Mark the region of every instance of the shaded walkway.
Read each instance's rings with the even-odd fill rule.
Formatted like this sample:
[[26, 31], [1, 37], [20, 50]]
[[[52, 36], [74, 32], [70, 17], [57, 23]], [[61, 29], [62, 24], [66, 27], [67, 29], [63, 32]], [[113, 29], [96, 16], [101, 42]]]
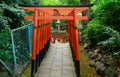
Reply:
[[69, 45], [69, 43], [63, 43], [65, 44], [57, 42], [55, 44], [51, 44], [50, 48], [49, 48], [48, 52], [43, 60], [43, 62], [42, 62], [40, 67], [36, 75], [36, 77], [77, 77], [75, 76], [75, 72], [74, 65], [72, 60], [71, 51]]

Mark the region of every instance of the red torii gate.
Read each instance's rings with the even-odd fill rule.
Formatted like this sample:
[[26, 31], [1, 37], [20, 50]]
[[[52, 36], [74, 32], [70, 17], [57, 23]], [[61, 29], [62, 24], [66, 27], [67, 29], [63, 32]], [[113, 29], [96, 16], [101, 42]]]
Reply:
[[29, 20], [33, 20], [34, 22], [33, 38], [32, 53], [32, 62], [31, 77], [34, 77], [34, 75], [38, 68], [44, 56], [49, 47], [50, 43], [51, 29], [51, 21], [54, 20], [67, 20], [68, 24], [68, 33], [70, 44], [72, 51], [73, 59], [75, 64], [74, 64], [76, 68], [77, 77], [80, 77], [80, 66], [79, 62], [80, 58], [79, 43], [78, 34], [78, 20], [88, 20], [88, 17], [86, 16], [79, 16], [78, 13], [80, 13], [89, 9], [89, 7], [87, 6], [26, 6], [26, 5], [22, 7], [26, 10], [28, 10], [34, 12], [34, 16], [25, 16], [24, 19]]
[[51, 38], [52, 43], [56, 43], [54, 42], [58, 39], [62, 41], [62, 43], [65, 43], [67, 36], [67, 34], [63, 33], [52, 33]]

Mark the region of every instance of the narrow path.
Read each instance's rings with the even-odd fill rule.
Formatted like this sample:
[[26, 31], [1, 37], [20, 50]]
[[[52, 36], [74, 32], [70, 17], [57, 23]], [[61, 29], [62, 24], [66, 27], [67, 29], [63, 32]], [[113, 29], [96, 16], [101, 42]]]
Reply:
[[55, 44], [51, 44], [50, 48], [49, 48], [48, 52], [43, 60], [43, 62], [42, 62], [40, 67], [36, 75], [36, 77], [76, 77], [74, 68], [71, 54], [70, 50], [69, 43], [63, 43], [65, 44], [57, 42]]

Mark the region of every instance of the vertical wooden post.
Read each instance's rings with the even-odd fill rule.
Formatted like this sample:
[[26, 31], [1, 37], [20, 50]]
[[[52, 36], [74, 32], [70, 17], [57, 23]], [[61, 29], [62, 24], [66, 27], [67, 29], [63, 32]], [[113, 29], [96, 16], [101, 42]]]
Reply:
[[34, 77], [35, 71], [35, 63], [36, 59], [37, 47], [37, 38], [38, 24], [38, 12], [36, 8], [34, 10], [35, 13], [34, 18], [34, 23], [33, 36], [33, 40], [31, 41], [33, 41], [32, 45], [33, 43], [32, 48], [32, 57], [31, 70], [31, 77]]
[[[39, 21], [40, 27], [39, 25], [40, 29], [40, 39], [39, 37], [40, 41], [40, 47], [39, 50], [40, 48], [39, 57], [39, 67], [42, 61], [42, 52], [43, 54], [42, 47], [42, 20], [39, 20]], [[39, 16], [42, 16], [41, 11], [39, 11]]]
[[[41, 54], [40, 56], [41, 52], [41, 22], [42, 21], [38, 20], [39, 22], [39, 28], [38, 35], [39, 39], [38, 37], [39, 41], [39, 56], [38, 54], [39, 58], [38, 67], [40, 66], [41, 60]], [[39, 12], [39, 17], [40, 15], [40, 10]]]
[[[44, 22], [43, 24], [43, 18], [41, 21], [41, 40], [42, 46], [41, 44], [42, 50], [41, 57], [42, 55], [41, 60], [43, 60], [44, 48], [43, 50], [44, 46], [43, 37], [44, 33], [43, 35], [44, 31], [43, 33], [44, 30], [43, 29]], [[41, 16], [43, 16], [43, 12], [41, 12]]]
[[70, 39], [70, 28], [69, 19], [67, 22], [67, 26], [68, 36], [69, 41]]
[[[40, 56], [39, 58], [40, 52], [40, 42], [41, 44], [40, 40], [41, 42], [40, 37], [41, 34], [40, 33], [40, 29], [41, 23], [40, 25], [40, 20], [38, 18], [37, 22], [38, 20], [38, 34], [37, 41], [38, 39], [37, 44], [38, 42], [37, 46], [37, 50], [36, 61], [36, 68], [35, 72], [37, 72], [38, 68], [40, 65]], [[38, 10], [38, 16], [40, 16], [40, 10]]]
[[80, 77], [80, 63], [79, 62], [80, 58], [79, 47], [78, 34], [78, 28], [77, 17], [77, 13], [75, 8], [74, 11], [74, 20], [75, 32], [75, 47], [76, 59], [76, 69], [77, 77]]

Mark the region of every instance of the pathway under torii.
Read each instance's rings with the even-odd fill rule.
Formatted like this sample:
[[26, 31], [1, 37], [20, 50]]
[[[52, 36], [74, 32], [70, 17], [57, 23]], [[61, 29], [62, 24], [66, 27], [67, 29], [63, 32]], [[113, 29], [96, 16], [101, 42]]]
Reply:
[[[88, 10], [90, 5], [85, 5], [69, 6], [36, 6], [22, 5], [25, 10], [28, 10], [34, 12], [34, 16], [25, 16], [24, 19], [28, 20], [32, 20], [34, 21], [33, 38], [32, 45], [33, 43], [32, 48], [32, 62], [31, 73], [31, 77], [35, 77], [35, 74], [39, 72], [38, 70], [39, 66], [43, 63], [41, 63], [45, 55], [48, 50], [50, 45], [51, 33], [51, 21], [54, 20], [67, 20], [69, 42], [71, 48], [72, 56], [74, 64], [76, 75], [78, 77], [80, 77], [80, 63], [79, 65], [80, 57], [79, 45], [78, 32], [78, 20], [88, 20], [88, 16], [81, 16], [77, 13], [80, 13], [84, 11]], [[61, 75], [60, 77], [66, 77]], [[50, 77], [52, 77], [51, 75]]]

